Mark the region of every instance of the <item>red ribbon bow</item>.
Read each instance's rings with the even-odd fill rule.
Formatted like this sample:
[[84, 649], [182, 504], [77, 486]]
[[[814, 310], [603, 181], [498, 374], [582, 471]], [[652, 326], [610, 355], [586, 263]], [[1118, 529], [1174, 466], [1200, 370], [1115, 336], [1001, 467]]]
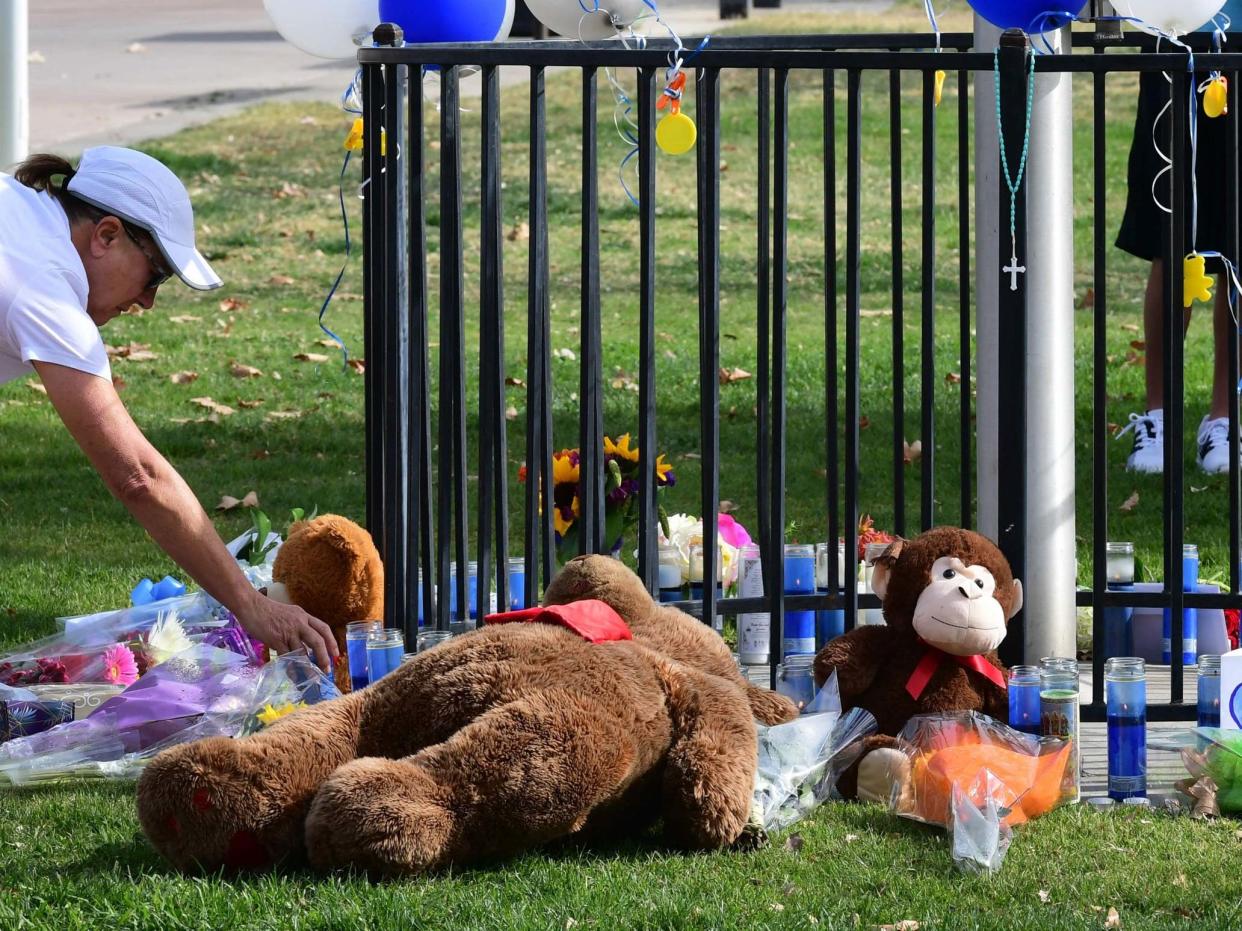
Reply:
[[989, 680], [1002, 689], [1008, 689], [1003, 672], [981, 655], [960, 656], [951, 654], [931, 646], [927, 646], [922, 658], [911, 674], [906, 684], [906, 690], [913, 700], [919, 700], [935, 672], [946, 659], [951, 659], [966, 669], [975, 671]]

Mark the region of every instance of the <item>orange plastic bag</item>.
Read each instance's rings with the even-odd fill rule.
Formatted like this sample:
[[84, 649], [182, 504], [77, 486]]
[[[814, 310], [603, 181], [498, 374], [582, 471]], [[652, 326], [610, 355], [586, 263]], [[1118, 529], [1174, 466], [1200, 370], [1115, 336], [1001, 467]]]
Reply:
[[948, 828], [953, 823], [952, 800], [955, 785], [979, 807], [989, 799], [995, 803], [1004, 825], [1011, 828], [1053, 810], [1063, 798], [1062, 785], [1073, 747], [1069, 741], [1056, 738], [1037, 738], [1016, 731], [987, 717], [973, 712], [956, 715], [926, 715], [913, 718], [900, 735], [912, 763], [909, 787], [895, 796], [895, 808], [900, 815]]

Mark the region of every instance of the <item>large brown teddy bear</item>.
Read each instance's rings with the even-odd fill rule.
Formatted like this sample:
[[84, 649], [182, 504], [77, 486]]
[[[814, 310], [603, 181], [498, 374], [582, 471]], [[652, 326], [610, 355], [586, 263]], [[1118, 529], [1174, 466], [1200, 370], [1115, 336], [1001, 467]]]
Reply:
[[816, 685], [822, 685], [835, 669], [843, 708], [863, 707], [876, 718], [879, 733], [866, 739], [858, 765], [845, 773], [837, 785], [844, 795], [872, 801], [888, 801], [894, 789], [908, 786], [910, 761], [895, 739], [910, 718], [922, 713], [978, 711], [1004, 722], [1009, 718], [1005, 672], [995, 651], [1007, 632], [1008, 621], [1022, 608], [1022, 588], [999, 549], [983, 535], [956, 528], [942, 527], [930, 530], [910, 541], [894, 541], [874, 563], [872, 587], [882, 600], [887, 625], [861, 626], [827, 644], [814, 659]]
[[179, 868], [256, 868], [305, 855], [316, 869], [357, 867], [379, 875], [407, 875], [514, 853], [572, 834], [631, 832], [662, 816], [667, 839], [689, 849], [723, 849], [742, 838], [750, 810], [757, 764], [756, 717], [767, 725], [792, 720], [797, 710], [787, 699], [746, 682], [718, 634], [685, 613], [655, 604], [634, 573], [610, 557], [592, 556], [571, 560], [549, 586], [544, 603], [552, 606], [597, 598], [627, 622], [634, 639], [595, 643], [562, 626], [543, 623], [492, 624], [423, 653], [367, 689], [296, 712], [245, 739], [212, 738], [169, 750], [153, 759], [138, 783], [137, 804], [141, 826], [156, 848]]
[[273, 583], [267, 593], [276, 600], [296, 604], [331, 627], [341, 656], [335, 675], [336, 684], [343, 693], [350, 690], [345, 637], [347, 625], [355, 621], [384, 619], [384, 576], [382, 563], [369, 533], [348, 518], [329, 514], [292, 524], [273, 564]]

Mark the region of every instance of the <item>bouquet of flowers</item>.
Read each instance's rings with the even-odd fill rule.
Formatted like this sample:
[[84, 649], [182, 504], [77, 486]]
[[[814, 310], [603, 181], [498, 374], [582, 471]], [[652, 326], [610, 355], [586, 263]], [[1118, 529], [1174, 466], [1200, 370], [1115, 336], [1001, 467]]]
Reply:
[[[728, 514], [718, 514], [718, 548], [721, 560], [721, 586], [726, 594], [731, 594], [738, 578], [740, 550], [752, 541], [747, 529]], [[659, 543], [675, 546], [679, 550], [683, 584], [690, 580], [690, 548], [703, 542], [703, 520], [683, 513], [667, 516], [659, 531]]]
[[[614, 552], [618, 551], [626, 533], [638, 524], [637, 501], [641, 463], [641, 449], [630, 446], [631, 436], [627, 433], [614, 440], [608, 436], [604, 437], [605, 540]], [[562, 562], [578, 553], [578, 519], [581, 513], [580, 449], [561, 449], [553, 455], [552, 465], [553, 497], [553, 523], [556, 536], [558, 561]], [[665, 454], [660, 454], [655, 462], [657, 494], [677, 482], [673, 467], [665, 462]], [[523, 465], [519, 471], [519, 481], [526, 482], [527, 469]]]

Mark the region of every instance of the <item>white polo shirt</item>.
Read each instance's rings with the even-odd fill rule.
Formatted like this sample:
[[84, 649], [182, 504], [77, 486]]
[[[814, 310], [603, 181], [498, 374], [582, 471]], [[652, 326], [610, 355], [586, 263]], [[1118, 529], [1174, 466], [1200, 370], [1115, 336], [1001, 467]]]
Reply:
[[72, 243], [67, 215], [53, 196], [29, 188], [8, 175], [0, 174], [0, 385], [33, 372], [32, 361], [55, 363], [111, 380], [109, 360], [98, 328], [86, 312], [88, 285], [84, 268]]

